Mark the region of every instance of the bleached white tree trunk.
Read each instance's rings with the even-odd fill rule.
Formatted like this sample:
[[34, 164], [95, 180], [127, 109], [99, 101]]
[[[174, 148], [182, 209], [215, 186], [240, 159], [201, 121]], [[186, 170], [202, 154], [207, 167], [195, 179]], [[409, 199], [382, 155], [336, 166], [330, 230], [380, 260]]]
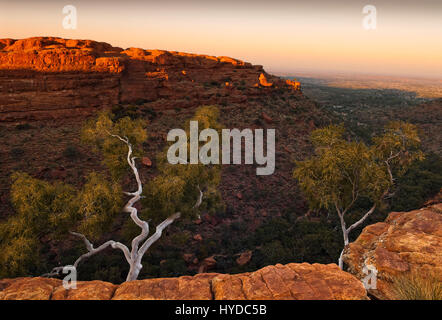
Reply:
[[341, 269], [343, 269], [343, 255], [345, 251], [345, 250], [349, 244], [349, 233], [354, 229], [363, 223], [374, 211], [376, 207], [375, 203], [364, 215], [363, 217], [349, 227], [347, 229], [344, 217], [344, 216], [347, 210], [341, 211], [337, 205], [336, 208], [340, 221], [344, 242], [344, 246], [343, 251], [342, 249], [338, 262], [340, 270]]
[[[350, 209], [359, 197], [357, 190], [353, 187], [352, 201], [345, 209], [341, 209], [335, 201], [335, 208], [338, 214], [343, 235], [344, 244], [344, 248], [341, 252], [338, 262], [340, 269], [343, 269], [343, 257], [345, 250], [349, 244], [349, 233], [354, 229], [361, 225], [375, 210], [377, 206], [376, 202], [360, 219], [347, 228], [345, 220], [345, 215]], [[390, 188], [387, 188], [382, 195], [379, 200], [381, 201], [391, 194], [389, 194]], [[391, 183], [393, 186], [394, 180], [388, 162], [387, 167], [390, 177]]]
[[[127, 161], [135, 177], [138, 189], [134, 192], [125, 192], [123, 193], [131, 197], [124, 207], [122, 211], [129, 213], [133, 222], [141, 228], [141, 233], [132, 240], [130, 249], [122, 243], [110, 240], [96, 248], [94, 248], [93, 244], [82, 234], [74, 232], [69, 233], [83, 239], [88, 252], [80, 256], [75, 262], [73, 266], [77, 268], [80, 262], [100, 252], [109, 247], [116, 249], [120, 249], [123, 253], [130, 267], [126, 281], [136, 280], [142, 268], [142, 258], [149, 248], [154, 243], [161, 237], [163, 230], [181, 216], [180, 212], [174, 213], [158, 225], [157, 225], [155, 233], [148, 238], [149, 232], [149, 222], [139, 219], [138, 211], [134, 206], [141, 198], [142, 190], [143, 192], [142, 183], [135, 162], [136, 158], [132, 156], [133, 150], [128, 138], [123, 138], [117, 135], [109, 134], [113, 137], [117, 138], [127, 145], [128, 148]], [[50, 272], [42, 276], [52, 276], [59, 275], [64, 267], [56, 267]], [[194, 208], [198, 207], [202, 204], [203, 193], [199, 187], [199, 196]]]

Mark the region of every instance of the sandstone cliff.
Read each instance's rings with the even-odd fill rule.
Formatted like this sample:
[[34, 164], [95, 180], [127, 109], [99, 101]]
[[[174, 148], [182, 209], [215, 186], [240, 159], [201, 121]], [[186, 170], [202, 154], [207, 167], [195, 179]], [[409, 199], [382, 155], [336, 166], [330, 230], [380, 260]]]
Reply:
[[162, 299], [173, 300], [183, 300], [187, 299], [196, 300], [240, 300], [247, 299], [258, 300], [262, 299], [297, 300], [315, 299], [346, 300], [367, 299], [366, 292], [361, 282], [351, 275], [342, 271], [334, 264], [325, 265], [304, 263], [300, 264], [293, 264], [269, 266], [255, 272], [234, 275], [210, 273], [193, 276], [184, 276], [177, 278], [147, 279], [128, 282], [118, 285], [100, 281], [81, 282], [77, 283], [77, 289], [65, 290], [62, 284], [61, 280], [44, 278], [21, 278], [0, 280], [0, 300], [22, 300], [26, 299], [39, 300], [154, 300]]
[[283, 87], [295, 91], [299, 91], [299, 82], [285, 81], [266, 73], [262, 67], [227, 57], [219, 57], [158, 50], [145, 50], [136, 48], [122, 49], [105, 43], [86, 40], [73, 40], [50, 37], [41, 37], [18, 40], [8, 39], [0, 39], [0, 121], [11, 121], [80, 116], [89, 114], [98, 108], [130, 103], [149, 103], [149, 107], [164, 109], [193, 107], [205, 104], [244, 102], [250, 97]]
[[362, 270], [365, 265], [374, 265], [378, 271], [377, 290], [370, 290], [371, 294], [382, 299], [396, 299], [395, 295], [392, 289], [392, 281], [403, 274], [417, 273], [423, 277], [430, 276], [436, 280], [442, 282], [442, 202], [422, 209], [408, 212], [391, 212], [385, 222], [380, 222], [366, 227], [355, 242], [351, 243], [344, 258], [345, 263], [349, 266], [348, 271], [354, 274], [359, 278], [365, 277]]

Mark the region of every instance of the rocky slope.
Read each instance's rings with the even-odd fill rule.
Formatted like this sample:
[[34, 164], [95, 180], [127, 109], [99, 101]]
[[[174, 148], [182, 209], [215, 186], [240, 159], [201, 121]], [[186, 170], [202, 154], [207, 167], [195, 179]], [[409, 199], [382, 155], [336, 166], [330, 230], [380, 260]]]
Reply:
[[292, 263], [284, 265], [267, 266], [257, 271], [238, 274], [201, 273], [194, 276], [182, 276], [178, 278], [163, 278], [132, 281], [118, 285], [101, 281], [78, 281], [77, 289], [64, 290], [61, 280], [44, 278], [20, 278], [0, 280], [0, 300], [38, 299], [43, 300], [72, 300], [95, 299], [99, 300], [170, 299], [234, 300], [247, 299], [253, 300], [266, 299], [310, 300], [322, 299], [333, 300], [368, 299], [366, 291], [361, 281], [365, 276], [362, 267], [370, 265], [375, 266], [378, 272], [376, 290], [368, 290], [371, 295], [380, 299], [396, 299], [392, 286], [393, 280], [405, 274], [416, 273], [425, 277], [431, 275], [437, 281], [442, 282], [442, 202], [421, 209], [408, 212], [392, 212], [386, 220], [366, 227], [356, 241], [350, 244], [344, 257], [348, 272], [340, 270], [336, 264], [322, 264]]
[[261, 66], [256, 66], [236, 59], [158, 50], [145, 50], [136, 48], [122, 49], [105, 43], [86, 40], [73, 40], [50, 37], [42, 37], [18, 40], [8, 39], [0, 39], [0, 121], [12, 121], [80, 116], [88, 115], [98, 108], [109, 107], [119, 104], [135, 103], [139, 104], [148, 103], [150, 107], [161, 109], [174, 108], [184, 108], [206, 104], [244, 102], [249, 98], [280, 88], [290, 88], [297, 92], [300, 86], [299, 82], [279, 79], [266, 73]]
[[442, 282], [442, 202], [428, 207], [408, 212], [392, 212], [384, 222], [380, 222], [366, 227], [355, 242], [350, 244], [344, 259], [349, 271], [361, 279], [365, 277], [363, 270], [364, 265], [374, 265], [378, 271], [377, 289], [369, 292], [380, 299], [396, 299], [395, 295], [392, 289], [392, 283], [395, 278], [405, 274], [416, 273], [424, 277], [429, 276], [433, 277], [438, 281]]
[[111, 300], [156, 300], [160, 299], [177, 300], [189, 299], [194, 300], [241, 300], [245, 299], [258, 300], [264, 299], [269, 300], [307, 300], [316, 299], [339, 300], [356, 300], [367, 299], [366, 292], [361, 282], [351, 275], [342, 271], [334, 264], [325, 265], [304, 263], [300, 264], [293, 264], [269, 266], [254, 272], [234, 275], [210, 273], [174, 278], [150, 279], [127, 282], [120, 285], [99, 281], [79, 282], [76, 289], [65, 290], [62, 284], [61, 280], [44, 278], [21, 278], [0, 280], [0, 300]]
[[[240, 242], [244, 234], [252, 235], [259, 226], [287, 212], [299, 215], [306, 213], [306, 205], [292, 178], [293, 160], [300, 160], [310, 153], [309, 135], [312, 130], [326, 123], [326, 118], [314, 102], [305, 97], [299, 89], [299, 83], [284, 80], [266, 73], [261, 66], [256, 66], [234, 59], [155, 50], [129, 49], [125, 50], [103, 43], [85, 40], [71, 40], [56, 38], [32, 38], [20, 40], [4, 39], [0, 41], [0, 165], [0, 222], [14, 214], [10, 199], [10, 174], [14, 171], [22, 171], [45, 181], [62, 181], [79, 188], [84, 184], [84, 177], [92, 171], [104, 171], [99, 156], [80, 141], [80, 132], [85, 120], [101, 108], [117, 105], [116, 113], [120, 116], [135, 116], [147, 121], [149, 139], [143, 146], [143, 154], [151, 160], [152, 166], [139, 164], [142, 182], [147, 183], [156, 173], [156, 154], [166, 146], [166, 136], [170, 129], [183, 127], [185, 121], [193, 116], [196, 107], [205, 104], [216, 104], [220, 111], [220, 122], [224, 128], [276, 128], [276, 172], [270, 176], [256, 176], [255, 165], [223, 166], [220, 187], [225, 210], [217, 210], [216, 214], [202, 214], [202, 220], [170, 227], [171, 234], [179, 233], [181, 249], [176, 251], [176, 238], [165, 237], [149, 259], [149, 265], [155, 266], [164, 265], [156, 271], [148, 270], [142, 277], [154, 274], [158, 277], [191, 274], [207, 269], [206, 260], [211, 257], [222, 261], [207, 270], [222, 273], [238, 273], [258, 269], [274, 262], [262, 263], [255, 251], [259, 249], [259, 239], [247, 247]], [[52, 241], [42, 243], [48, 250], [44, 260], [52, 267], [61, 261], [75, 259], [58, 251], [72, 246], [67, 234], [61, 245], [53, 245]], [[254, 252], [249, 263], [236, 263], [239, 254], [250, 250]], [[119, 282], [125, 279], [92, 274], [85, 279], [99, 279]], [[131, 181], [126, 181], [124, 187], [132, 189]], [[183, 255], [192, 255], [190, 262], [183, 259]], [[163, 252], [174, 253], [164, 257]], [[171, 271], [164, 274], [167, 265]]]

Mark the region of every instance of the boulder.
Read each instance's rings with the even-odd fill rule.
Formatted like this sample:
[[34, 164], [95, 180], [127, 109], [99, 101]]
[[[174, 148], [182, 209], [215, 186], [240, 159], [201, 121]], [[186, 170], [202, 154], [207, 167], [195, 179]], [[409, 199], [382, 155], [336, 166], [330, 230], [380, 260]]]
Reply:
[[264, 87], [269, 87], [273, 86], [273, 83], [268, 82], [267, 77], [263, 74], [265, 73], [261, 73], [259, 77], [259, 84]]
[[325, 265], [304, 263], [300, 264], [291, 263], [293, 264], [269, 266], [252, 273], [246, 273], [234, 275], [218, 275], [212, 279], [214, 298], [218, 300], [240, 300], [244, 299], [251, 300], [321, 300], [325, 299], [330, 300], [363, 300], [367, 299], [366, 292], [361, 282], [349, 274], [340, 270], [338, 266], [334, 264]]
[[117, 285], [101, 281], [78, 281], [76, 289], [65, 290], [61, 280], [44, 278], [28, 278], [6, 279], [0, 280], [0, 300], [36, 299], [45, 300], [168, 300], [198, 300], [229, 299], [233, 300], [250, 299], [287, 299], [291, 300], [310, 299], [335, 299], [342, 300], [367, 299], [366, 292], [361, 282], [354, 276], [341, 270], [334, 264], [325, 265], [302, 263], [290, 263], [292, 264], [269, 266], [254, 272], [233, 275], [212, 273], [203, 273], [192, 276], [183, 276], [175, 278], [161, 278], [130, 281]]
[[202, 261], [202, 262], [198, 270], [198, 273], [202, 273], [206, 272], [211, 269], [215, 267], [217, 263], [217, 262], [213, 256], [206, 258]]
[[53, 300], [110, 300], [114, 294], [117, 286], [108, 282], [99, 281], [95, 280], [96, 281], [78, 281], [76, 289], [66, 289], [62, 286], [57, 287], [53, 292], [51, 298]]
[[60, 286], [62, 283], [62, 281], [57, 279], [51, 279], [39, 277], [34, 278], [19, 278], [9, 282], [9, 283], [0, 293], [0, 300], [49, 300], [55, 288]]
[[202, 234], [197, 234], [192, 238], [196, 241], [202, 241], [203, 239], [201, 235]]
[[112, 299], [115, 300], [209, 300], [213, 299], [211, 288], [211, 279], [218, 274], [200, 274], [193, 277], [189, 276], [185, 276], [177, 278], [165, 278], [140, 280], [125, 282], [118, 287]]
[[409, 212], [391, 212], [385, 221], [365, 227], [357, 240], [349, 245], [343, 258], [350, 272], [362, 280], [367, 275], [363, 272], [364, 266], [374, 266], [377, 270], [377, 288], [368, 290], [371, 294], [380, 299], [397, 299], [393, 287], [394, 279], [407, 275], [418, 274], [423, 277], [430, 276], [438, 281], [442, 281], [442, 203]]
[[252, 251], [248, 250], [248, 251], [241, 253], [237, 259], [236, 258], [236, 263], [240, 266], [247, 265], [245, 264], [249, 263], [252, 257]]
[[152, 162], [150, 158], [148, 157], [143, 157], [142, 160], [142, 164], [148, 167], [151, 167], [152, 166]]

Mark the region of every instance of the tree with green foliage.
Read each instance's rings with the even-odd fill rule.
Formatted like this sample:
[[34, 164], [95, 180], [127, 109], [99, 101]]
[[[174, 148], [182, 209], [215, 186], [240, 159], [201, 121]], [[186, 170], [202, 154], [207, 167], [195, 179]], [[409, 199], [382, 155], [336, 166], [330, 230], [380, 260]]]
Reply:
[[[159, 155], [159, 174], [144, 187], [135, 161], [142, 153], [142, 144], [147, 140], [146, 123], [141, 119], [132, 119], [128, 117], [116, 117], [108, 112], [102, 112], [97, 118], [88, 122], [82, 131], [82, 140], [91, 145], [102, 154], [104, 165], [108, 168], [110, 179], [105, 175], [94, 172], [89, 175], [85, 184], [80, 190], [58, 182], [52, 184], [48, 182], [35, 179], [24, 173], [16, 173], [12, 176], [13, 182], [11, 192], [13, 205], [18, 213], [0, 226], [0, 235], [1, 243], [0, 258], [2, 262], [1, 273], [9, 276], [19, 275], [31, 270], [25, 265], [31, 265], [39, 260], [38, 253], [39, 239], [46, 236], [50, 239], [67, 232], [83, 240], [87, 251], [74, 262], [73, 267], [77, 268], [79, 263], [109, 247], [121, 250], [130, 268], [125, 281], [136, 280], [142, 268], [142, 260], [147, 250], [162, 236], [163, 230], [180, 217], [195, 217], [203, 201], [203, 195], [209, 195], [208, 200], [217, 198], [216, 186], [220, 180], [219, 166], [207, 165], [173, 165], [166, 162], [166, 151]], [[141, 230], [132, 238], [130, 247], [120, 242], [109, 240], [97, 247], [90, 242], [99, 239], [109, 230], [117, 215], [122, 211], [127, 213], [135, 225]], [[208, 127], [217, 128], [218, 110], [214, 107], [201, 107], [196, 112], [194, 119], [199, 121], [201, 130]], [[122, 192], [121, 182], [127, 174], [133, 175], [136, 185], [136, 191]], [[57, 276], [64, 270], [64, 266], [54, 268], [47, 276]], [[158, 222], [155, 233], [149, 235], [150, 220]], [[124, 196], [130, 197], [122, 209]], [[141, 212], [136, 208], [141, 204]]]
[[[315, 152], [311, 158], [303, 161], [297, 161], [293, 176], [298, 180], [301, 189], [306, 196], [311, 209], [320, 209], [335, 210], [339, 217], [344, 241], [344, 248], [339, 259], [339, 267], [343, 267], [342, 256], [349, 242], [349, 233], [363, 223], [385, 199], [392, 196], [395, 186], [395, 179], [405, 173], [408, 168], [414, 161], [423, 159], [423, 154], [420, 150], [420, 140], [415, 126], [406, 122], [395, 121], [386, 126], [383, 134], [373, 138], [373, 144], [368, 146], [362, 142], [349, 141], [344, 138], [345, 128], [333, 125], [313, 131], [311, 137]], [[355, 222], [347, 227], [345, 217], [355, 208], [355, 204], [362, 199], [371, 203], [370, 208]]]

